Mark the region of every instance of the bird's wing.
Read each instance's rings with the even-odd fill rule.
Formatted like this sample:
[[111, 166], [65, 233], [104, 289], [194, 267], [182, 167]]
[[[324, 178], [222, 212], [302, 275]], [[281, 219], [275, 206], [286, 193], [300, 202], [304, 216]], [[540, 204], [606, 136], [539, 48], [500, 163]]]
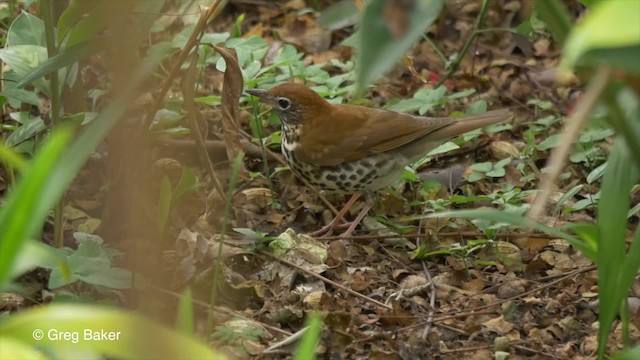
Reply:
[[301, 140], [304, 145], [297, 153], [299, 159], [305, 162], [319, 166], [334, 166], [344, 162], [355, 161], [374, 154], [386, 152], [400, 147], [458, 121], [450, 118], [434, 118], [418, 117], [386, 110], [367, 109], [363, 111], [358, 111], [365, 108], [344, 105], [333, 109], [331, 116], [331, 127], [321, 123], [320, 117], [314, 122], [306, 124], [310, 129], [301, 134]]

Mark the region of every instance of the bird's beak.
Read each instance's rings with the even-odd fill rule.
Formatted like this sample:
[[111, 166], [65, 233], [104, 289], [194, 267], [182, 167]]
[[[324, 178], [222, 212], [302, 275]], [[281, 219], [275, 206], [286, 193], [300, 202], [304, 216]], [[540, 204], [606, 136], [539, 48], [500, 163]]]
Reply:
[[248, 93], [261, 99], [265, 99], [266, 95], [266, 90], [258, 89], [249, 89], [245, 91]]

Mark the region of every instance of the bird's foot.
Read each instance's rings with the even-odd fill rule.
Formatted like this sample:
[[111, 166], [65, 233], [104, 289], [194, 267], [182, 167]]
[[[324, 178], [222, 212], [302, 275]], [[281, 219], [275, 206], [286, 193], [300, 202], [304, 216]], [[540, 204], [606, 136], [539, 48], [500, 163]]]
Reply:
[[324, 226], [320, 229], [312, 233], [311, 232], [311, 236], [317, 237], [326, 236], [331, 236], [335, 230], [341, 228], [348, 227], [347, 230], [342, 233], [338, 236], [341, 239], [345, 239], [351, 237], [357, 226], [361, 223], [364, 218], [372, 208], [373, 204], [367, 203], [359, 213], [354, 221], [341, 224], [339, 223], [342, 218], [335, 217], [330, 223]]
[[309, 234], [310, 236], [315, 237], [327, 237], [332, 235], [336, 229], [339, 229], [351, 225], [351, 223], [339, 224], [340, 220], [343, 220], [336, 217], [330, 223], [315, 231]]

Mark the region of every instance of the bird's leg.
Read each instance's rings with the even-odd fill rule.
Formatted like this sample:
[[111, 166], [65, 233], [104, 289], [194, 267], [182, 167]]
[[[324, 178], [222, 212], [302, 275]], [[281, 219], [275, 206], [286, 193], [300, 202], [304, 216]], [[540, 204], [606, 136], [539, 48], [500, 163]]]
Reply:
[[355, 193], [333, 219], [330, 223], [324, 226], [320, 229], [310, 234], [312, 236], [330, 236], [336, 228], [340, 227], [340, 222], [343, 220], [344, 216], [352, 205], [356, 202], [361, 195], [360, 193]]
[[356, 218], [350, 225], [346, 231], [339, 235], [340, 238], [347, 238], [351, 236], [357, 226], [361, 223], [364, 218], [372, 208], [375, 202], [372, 196], [365, 196], [365, 205]]

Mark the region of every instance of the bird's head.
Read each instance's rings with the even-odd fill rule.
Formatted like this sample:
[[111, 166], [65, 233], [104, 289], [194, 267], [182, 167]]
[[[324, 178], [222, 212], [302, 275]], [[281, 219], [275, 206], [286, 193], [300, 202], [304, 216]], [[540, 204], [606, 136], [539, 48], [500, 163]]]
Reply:
[[301, 124], [311, 116], [316, 116], [326, 114], [330, 108], [330, 104], [314, 91], [303, 85], [291, 83], [286, 83], [268, 90], [254, 89], [245, 90], [246, 92], [257, 97], [263, 102], [271, 106], [277, 113], [285, 124], [292, 125], [297, 125]]

